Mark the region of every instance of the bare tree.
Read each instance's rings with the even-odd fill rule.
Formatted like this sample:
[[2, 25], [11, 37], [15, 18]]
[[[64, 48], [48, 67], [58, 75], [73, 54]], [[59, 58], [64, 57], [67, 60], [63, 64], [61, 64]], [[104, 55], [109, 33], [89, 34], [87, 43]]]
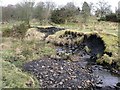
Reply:
[[50, 21], [51, 14], [55, 7], [56, 6], [54, 2], [39, 2], [39, 4], [38, 2], [34, 8], [34, 18], [38, 19], [42, 25], [43, 24], [46, 23], [44, 24], [48, 23], [49, 19]]
[[80, 14], [80, 9], [78, 7], [77, 8], [73, 2], [69, 2], [63, 7], [64, 9], [64, 13], [63, 11], [64, 15], [63, 18], [64, 16], [66, 20], [65, 20], [67, 24], [67, 21], [72, 22], [70, 21], [75, 21], [76, 16]]
[[95, 10], [95, 7], [94, 3], [90, 2], [89, 5], [91, 15], [94, 14]]
[[88, 20], [90, 15], [90, 9], [91, 11], [89, 4], [86, 2], [84, 2], [82, 8], [81, 15], [82, 13], [82, 19], [83, 19], [82, 21], [85, 25]]
[[18, 16], [18, 19], [23, 20], [24, 20], [28, 25], [31, 18], [32, 18], [32, 14], [33, 10], [34, 2], [33, 0], [27, 0], [29, 1], [25, 0], [24, 1], [16, 5], [16, 12]]
[[54, 10], [56, 6], [54, 2], [45, 2], [45, 10], [44, 17], [45, 15], [45, 20], [48, 24], [48, 22], [50, 19], [52, 11]]
[[96, 5], [98, 6], [96, 6], [97, 10], [96, 11], [98, 14], [98, 16], [102, 17], [106, 15], [106, 14], [110, 14], [111, 12], [111, 5], [108, 4], [108, 2], [106, 2], [103, 0], [99, 1]]
[[40, 22], [44, 20], [45, 18], [44, 14], [45, 16], [44, 12], [45, 14], [45, 6], [44, 2], [40, 2], [38, 3], [37, 4], [34, 8], [34, 10], [33, 17], [39, 20]]
[[2, 8], [2, 18], [3, 22], [6, 21], [8, 22], [9, 21], [14, 19], [15, 17], [15, 7], [13, 5], [9, 5], [5, 7], [4, 5]]

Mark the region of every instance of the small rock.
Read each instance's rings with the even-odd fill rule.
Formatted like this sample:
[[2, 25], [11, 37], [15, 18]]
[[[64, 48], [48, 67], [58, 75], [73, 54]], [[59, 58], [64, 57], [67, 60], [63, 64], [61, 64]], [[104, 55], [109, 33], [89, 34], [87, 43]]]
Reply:
[[72, 78], [76, 78], [76, 76], [71, 76]]
[[50, 72], [55, 72], [52, 70], [50, 70]]
[[80, 86], [78, 86], [78, 88], [83, 88]]
[[62, 82], [58, 83], [61, 85], [64, 83]]
[[90, 80], [85, 81], [88, 83], [90, 83]]
[[115, 85], [118, 86], [120, 87], [120, 82], [119, 82]]
[[43, 69], [45, 66], [42, 66]]
[[101, 84], [96, 84], [96, 88], [98, 88], [98, 89], [103, 87], [103, 85]]

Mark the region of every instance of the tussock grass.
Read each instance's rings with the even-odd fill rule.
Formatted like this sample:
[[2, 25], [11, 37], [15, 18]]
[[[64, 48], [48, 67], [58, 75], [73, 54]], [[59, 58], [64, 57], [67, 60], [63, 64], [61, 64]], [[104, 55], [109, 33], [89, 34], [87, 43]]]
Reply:
[[[38, 81], [34, 77], [29, 74], [26, 73], [22, 71], [22, 67], [24, 63], [34, 60], [39, 59], [45, 56], [49, 56], [55, 53], [55, 49], [54, 49], [53, 45], [49, 44], [46, 44], [42, 41], [38, 41], [32, 40], [30, 41], [26, 40], [22, 40], [11, 38], [12, 39], [8, 38], [3, 38], [3, 42], [0, 45], [2, 45], [1, 49], [3, 49], [0, 52], [2, 56], [3, 65], [2, 69], [3, 73], [2, 71], [4, 77], [3, 80], [3, 87], [6, 88], [11, 88], [9, 87], [16, 88], [28, 88], [30, 87], [35, 88], [33, 87], [37, 88], [39, 85], [38, 86]], [[31, 86], [29, 85], [30, 83], [31, 85]], [[10, 47], [7, 47], [8, 46]]]

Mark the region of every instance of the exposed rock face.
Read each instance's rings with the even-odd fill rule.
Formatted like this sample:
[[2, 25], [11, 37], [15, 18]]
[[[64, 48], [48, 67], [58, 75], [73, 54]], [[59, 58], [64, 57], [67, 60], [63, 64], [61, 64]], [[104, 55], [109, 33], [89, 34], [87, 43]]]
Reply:
[[39, 29], [35, 28], [29, 28], [31, 29], [27, 29], [29, 30], [27, 31], [25, 36], [25, 40], [43, 40], [45, 36], [45, 34], [38, 31], [37, 30]]

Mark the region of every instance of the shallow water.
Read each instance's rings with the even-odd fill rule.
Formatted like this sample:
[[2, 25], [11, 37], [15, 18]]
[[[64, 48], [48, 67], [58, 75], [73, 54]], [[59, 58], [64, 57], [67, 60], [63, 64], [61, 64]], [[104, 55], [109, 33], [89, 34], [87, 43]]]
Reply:
[[[108, 70], [103, 67], [103, 66], [95, 64], [95, 61], [90, 59], [90, 55], [85, 54], [83, 55], [81, 56], [83, 57], [80, 56], [80, 65], [84, 68], [91, 68], [92, 72], [92, 74], [98, 77], [98, 81], [101, 81], [96, 84], [100, 86], [100, 87], [104, 87], [108, 86], [112, 87], [116, 86], [117, 83], [120, 82], [120, 77], [117, 75], [115, 75]], [[67, 49], [63, 48], [65, 49], [59, 48], [57, 49], [59, 53], [59, 51], [62, 52], [63, 51], [64, 52], [69, 51], [68, 47]], [[83, 54], [83, 52], [79, 51], [80, 55]]]
[[93, 73], [94, 75], [98, 75], [100, 80], [101, 80], [102, 84], [101, 84], [103, 87], [108, 86], [112, 86], [110, 87], [115, 86], [116, 86], [117, 83], [120, 82], [120, 77], [111, 73], [110, 72], [109, 70], [105, 69], [102, 68], [104, 67], [97, 65], [91, 67], [93, 67]]

